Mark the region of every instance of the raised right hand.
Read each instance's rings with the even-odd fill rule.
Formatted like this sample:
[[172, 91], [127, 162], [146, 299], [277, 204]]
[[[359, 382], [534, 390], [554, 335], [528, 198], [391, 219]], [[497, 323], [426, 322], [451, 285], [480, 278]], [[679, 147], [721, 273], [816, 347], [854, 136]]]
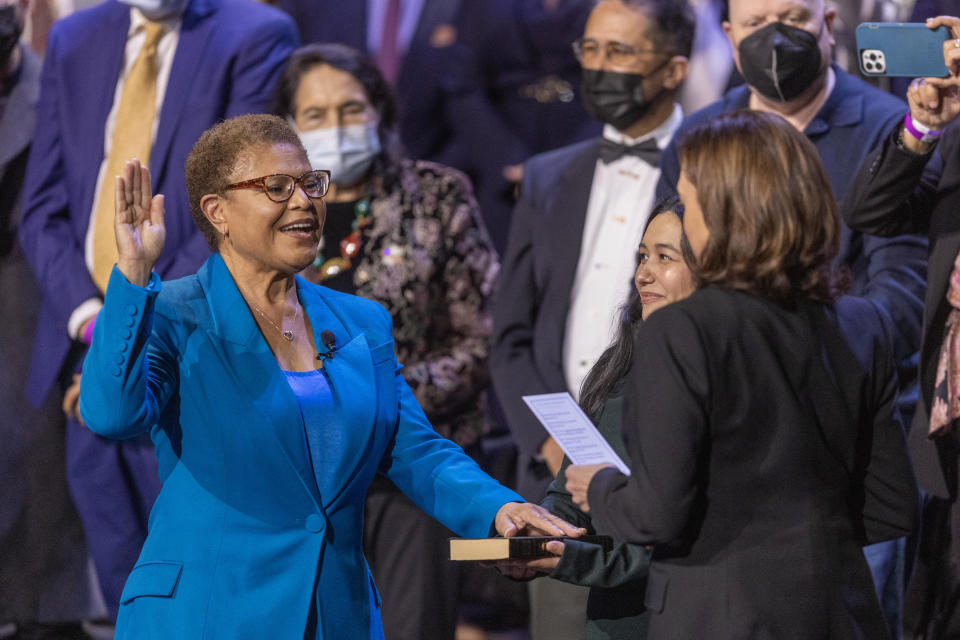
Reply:
[[116, 176], [115, 214], [115, 231], [118, 253], [117, 266], [130, 283], [142, 286], [149, 283], [151, 270], [159, 257], [165, 243], [164, 204], [163, 195], [151, 196], [150, 169], [141, 165], [137, 158], [126, 163], [123, 176]]
[[942, 130], [960, 114], [960, 17], [940, 16], [926, 20], [927, 28], [934, 29], [944, 26], [950, 27], [952, 39], [946, 41], [943, 46], [944, 60], [950, 75], [944, 78], [926, 78], [914, 80], [907, 91], [907, 97], [913, 120], [935, 130]]

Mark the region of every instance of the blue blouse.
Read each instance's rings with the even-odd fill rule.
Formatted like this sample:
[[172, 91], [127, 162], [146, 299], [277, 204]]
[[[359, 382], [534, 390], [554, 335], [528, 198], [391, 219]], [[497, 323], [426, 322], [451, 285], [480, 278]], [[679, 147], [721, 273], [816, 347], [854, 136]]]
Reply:
[[321, 369], [309, 371], [283, 371], [286, 378], [299, 404], [309, 453], [315, 479], [319, 486], [329, 486], [327, 474], [337, 467], [335, 462], [343, 457], [343, 435], [338, 429], [331, 410], [334, 406], [334, 398], [325, 371]]

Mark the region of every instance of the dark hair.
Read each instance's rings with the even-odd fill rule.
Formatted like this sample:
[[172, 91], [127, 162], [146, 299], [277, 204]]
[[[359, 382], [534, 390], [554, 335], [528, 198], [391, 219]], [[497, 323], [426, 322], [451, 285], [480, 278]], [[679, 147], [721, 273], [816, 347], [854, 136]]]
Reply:
[[238, 157], [247, 150], [263, 145], [288, 144], [297, 148], [306, 156], [306, 152], [297, 134], [284, 119], [269, 114], [251, 114], [235, 117], [213, 125], [202, 134], [187, 156], [185, 167], [185, 174], [188, 200], [193, 217], [211, 249], [216, 252], [219, 248], [220, 234], [205, 216], [200, 207], [200, 201], [206, 194], [226, 195], [226, 186], [232, 182], [233, 174]]
[[316, 43], [301, 47], [292, 53], [283, 71], [275, 89], [271, 111], [280, 116], [294, 118], [296, 110], [295, 96], [303, 75], [315, 67], [324, 64], [349, 74], [363, 87], [366, 96], [379, 118], [377, 133], [381, 144], [381, 152], [374, 163], [373, 174], [388, 177], [395, 177], [404, 154], [398, 132], [398, 110], [393, 91], [378, 68], [369, 56], [351, 47], [340, 44], [324, 44]]
[[659, 49], [689, 58], [692, 51], [695, 29], [696, 16], [686, 0], [620, 0], [622, 4], [644, 13], [651, 20], [651, 27], [645, 35]]
[[831, 265], [838, 249], [841, 230], [832, 190], [815, 148], [806, 136], [778, 115], [744, 109], [720, 115], [689, 130], [677, 144], [682, 172], [694, 187], [709, 235], [701, 254], [689, 265], [699, 286], [713, 284], [750, 292], [784, 305], [799, 296], [825, 301], [838, 296], [843, 280]]
[[[631, 293], [627, 301], [620, 309], [621, 320], [614, 340], [601, 355], [588, 373], [581, 386], [580, 405], [590, 418], [597, 421], [605, 403], [617, 383], [628, 371], [632, 362], [634, 334], [642, 319], [642, 306], [635, 288], [631, 286]], [[644, 227], [644, 236], [651, 222], [659, 215], [668, 212], [675, 214], [683, 222], [683, 206], [677, 196], [670, 196], [657, 204], [651, 213]]]

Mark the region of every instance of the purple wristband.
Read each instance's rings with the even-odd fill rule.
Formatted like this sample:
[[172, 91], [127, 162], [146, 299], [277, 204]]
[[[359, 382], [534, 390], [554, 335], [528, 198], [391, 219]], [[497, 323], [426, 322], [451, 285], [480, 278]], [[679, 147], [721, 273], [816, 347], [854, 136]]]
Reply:
[[83, 333], [82, 339], [85, 344], [89, 346], [92, 342], [92, 336], [94, 328], [98, 314], [93, 316], [93, 317], [89, 322]]
[[904, 126], [909, 133], [915, 138], [921, 142], [930, 143], [937, 141], [943, 132], [931, 130], [928, 127], [926, 132], [921, 131], [915, 124], [909, 111], [908, 111], [904, 120]]

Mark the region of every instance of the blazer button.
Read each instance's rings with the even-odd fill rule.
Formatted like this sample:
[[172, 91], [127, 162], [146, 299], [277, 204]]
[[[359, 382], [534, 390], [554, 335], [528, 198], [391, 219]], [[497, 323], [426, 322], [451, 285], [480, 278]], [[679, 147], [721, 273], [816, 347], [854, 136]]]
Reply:
[[125, 310], [126, 308], [127, 313], [132, 316], [136, 315], [137, 308], [136, 306], [132, 304], [127, 304]]
[[127, 327], [133, 327], [135, 320], [133, 317], [128, 317], [125, 323]]
[[118, 366], [116, 366], [112, 369], [112, 373], [114, 377], [120, 377], [122, 373], [122, 369]]
[[318, 533], [324, 529], [324, 523], [322, 518], [316, 514], [309, 514], [305, 521], [305, 529], [312, 533]]
[[125, 356], [121, 353], [115, 355], [115, 363], [118, 365], [122, 365], [125, 361]]

